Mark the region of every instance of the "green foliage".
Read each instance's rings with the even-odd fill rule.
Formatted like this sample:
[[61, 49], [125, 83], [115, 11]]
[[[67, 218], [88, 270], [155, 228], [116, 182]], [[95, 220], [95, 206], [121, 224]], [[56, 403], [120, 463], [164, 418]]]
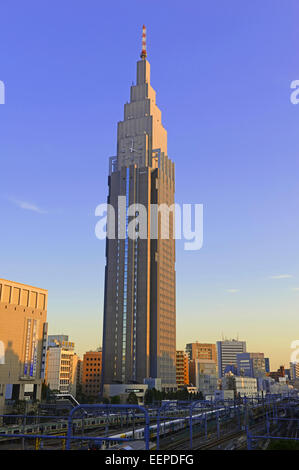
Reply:
[[16, 412], [16, 414], [25, 414], [26, 406], [26, 401], [24, 400], [16, 400], [14, 406], [14, 412]]
[[111, 404], [120, 404], [120, 396], [116, 395], [112, 397], [111, 398]]
[[299, 442], [297, 441], [288, 440], [278, 439], [273, 439], [275, 440], [271, 440], [269, 445], [267, 448], [267, 450], [299, 450]]
[[98, 403], [100, 402], [99, 397], [92, 395], [88, 395], [84, 393], [83, 392], [82, 384], [79, 384], [77, 388], [76, 398], [79, 403], [82, 404], [93, 404]]
[[134, 392], [130, 392], [128, 397], [127, 402], [129, 404], [138, 404], [138, 400], [137, 396]]
[[41, 396], [41, 401], [48, 401], [51, 393], [50, 387], [44, 382], [42, 383]]

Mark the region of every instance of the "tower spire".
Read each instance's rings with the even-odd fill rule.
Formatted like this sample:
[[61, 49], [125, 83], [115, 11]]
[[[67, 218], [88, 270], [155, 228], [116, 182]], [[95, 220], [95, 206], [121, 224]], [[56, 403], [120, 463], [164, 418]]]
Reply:
[[140, 56], [143, 60], [145, 60], [147, 56], [146, 43], [146, 29], [145, 25], [143, 25], [142, 34], [142, 50]]

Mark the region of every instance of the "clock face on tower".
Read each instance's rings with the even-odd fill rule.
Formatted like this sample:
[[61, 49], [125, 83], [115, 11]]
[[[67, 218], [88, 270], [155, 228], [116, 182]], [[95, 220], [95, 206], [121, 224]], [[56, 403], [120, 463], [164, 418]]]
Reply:
[[127, 166], [131, 165], [135, 163], [139, 167], [145, 165], [145, 136], [141, 136], [127, 137], [121, 139], [119, 145], [119, 153], [118, 158], [122, 165]]

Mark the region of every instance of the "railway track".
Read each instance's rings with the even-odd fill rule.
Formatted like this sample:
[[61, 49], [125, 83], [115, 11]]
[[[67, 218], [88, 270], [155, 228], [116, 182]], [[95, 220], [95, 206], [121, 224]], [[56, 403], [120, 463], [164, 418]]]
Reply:
[[[203, 436], [196, 438], [196, 435], [193, 439], [193, 444], [192, 448], [195, 450], [199, 449], [204, 450], [212, 449], [221, 445], [234, 439], [240, 438], [246, 434], [246, 430], [240, 430], [226, 434], [219, 439], [217, 438], [212, 438], [207, 441], [203, 441]], [[171, 449], [176, 450], [190, 450], [190, 439], [186, 438], [181, 440], [173, 442], [162, 449], [169, 450]], [[250, 428], [251, 432], [262, 426], [259, 422], [258, 424]]]
[[[192, 449], [210, 449], [216, 446], [243, 435], [245, 431], [239, 431], [234, 433], [231, 433], [219, 439], [217, 438], [213, 438], [207, 441], [203, 442], [203, 437], [193, 439], [193, 444]], [[165, 449], [186, 450], [190, 450], [190, 439], [182, 441], [176, 441]]]

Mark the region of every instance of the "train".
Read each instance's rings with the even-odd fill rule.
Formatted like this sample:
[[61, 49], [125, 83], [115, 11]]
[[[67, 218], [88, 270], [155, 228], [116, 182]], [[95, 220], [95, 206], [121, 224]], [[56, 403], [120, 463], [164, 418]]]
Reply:
[[[91, 416], [79, 418], [75, 418], [72, 420], [73, 428], [73, 433], [85, 430], [91, 430], [101, 427], [105, 428], [107, 424], [110, 427], [117, 427], [141, 423], [144, 422], [144, 415], [139, 413], [133, 414], [131, 410], [126, 414], [115, 413], [107, 415], [103, 414], [100, 416]], [[0, 442], [4, 440], [6, 435], [11, 435], [26, 434], [30, 435], [43, 434], [47, 435], [64, 434], [67, 432], [68, 426], [68, 418], [60, 418], [56, 421], [45, 421], [46, 417], [41, 418], [41, 423], [31, 424], [12, 424], [0, 427]], [[169, 411], [168, 414], [183, 414], [185, 410], [177, 410], [175, 411]], [[151, 418], [156, 415], [153, 410], [150, 413]], [[34, 416], [28, 416], [29, 419], [34, 419]]]
[[[110, 441], [101, 441], [99, 437], [98, 449], [106, 450], [109, 449], [114, 450], [118, 448], [123, 448], [127, 445], [131, 446], [131, 443], [121, 445], [119, 439], [127, 438], [133, 441], [144, 440], [145, 438], [145, 428], [141, 426], [141, 428], [117, 434], [110, 436]], [[160, 437], [170, 434], [181, 431], [189, 426], [190, 422], [190, 416], [186, 416], [181, 418], [168, 420], [164, 422], [161, 420], [160, 425], [159, 433]], [[208, 422], [215, 419], [218, 411], [220, 419], [227, 415], [227, 411], [232, 417], [234, 409], [234, 406], [230, 406], [228, 409], [223, 407], [216, 410], [201, 412], [192, 416], [194, 425], [199, 422], [199, 418], [206, 414]], [[149, 437], [151, 441], [157, 439], [157, 431], [158, 425], [154, 424], [149, 426]]]

